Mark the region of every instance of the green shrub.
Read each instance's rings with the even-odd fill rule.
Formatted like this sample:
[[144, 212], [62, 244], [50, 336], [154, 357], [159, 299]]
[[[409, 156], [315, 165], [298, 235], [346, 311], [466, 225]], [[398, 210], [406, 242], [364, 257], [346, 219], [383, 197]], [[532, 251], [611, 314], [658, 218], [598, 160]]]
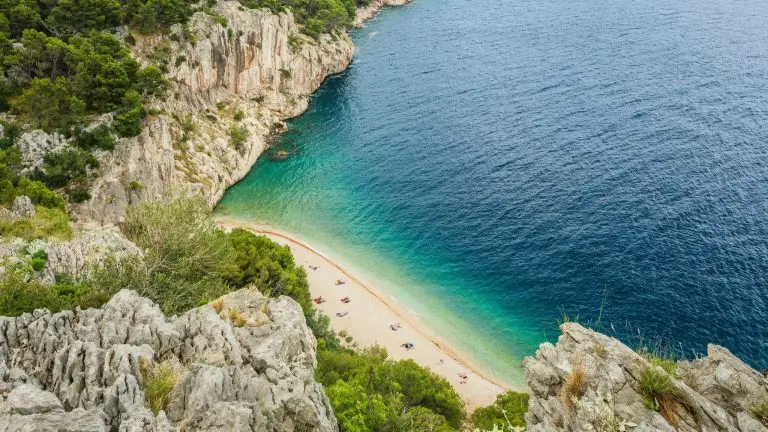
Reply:
[[234, 115], [234, 120], [239, 122], [245, 118], [245, 114], [242, 110], [238, 110]]
[[241, 152], [245, 143], [249, 136], [249, 132], [247, 128], [243, 126], [232, 125], [229, 131], [231, 145], [232, 144], [238, 152]]
[[175, 66], [178, 67], [185, 62], [186, 62], [186, 56], [182, 55], [178, 55], [180, 56], [177, 56], [175, 62]]
[[641, 374], [640, 383], [641, 391], [645, 399], [646, 406], [651, 410], [659, 411], [663, 404], [673, 396], [674, 390], [671, 380], [668, 374], [660, 370], [655, 365], [644, 369]]
[[197, 131], [197, 126], [192, 116], [188, 114], [184, 119], [180, 121], [181, 128], [183, 133], [181, 138], [182, 142], [185, 142], [194, 137], [194, 136]]
[[79, 147], [86, 150], [91, 150], [96, 148], [109, 151], [113, 150], [115, 147], [115, 140], [111, 132], [110, 128], [105, 125], [101, 125], [89, 131], [85, 130], [80, 130], [76, 132], [75, 140], [75, 144]]
[[287, 295], [297, 301], [301, 306], [306, 316], [311, 316], [314, 312], [305, 269], [296, 265], [289, 247], [279, 245], [266, 237], [257, 235], [242, 229], [234, 229], [229, 235], [229, 240], [235, 252], [235, 259], [236, 269], [227, 279], [233, 286], [240, 287], [255, 284], [262, 293], [269, 296]]
[[491, 405], [484, 407], [478, 408], [472, 413], [471, 417], [472, 425], [476, 428], [491, 431], [496, 426], [503, 430], [507, 428], [516, 427], [525, 427], [524, 414], [527, 412], [529, 395], [526, 393], [519, 393], [510, 390], [497, 396], [495, 402]]
[[144, 187], [142, 183], [138, 181], [131, 181], [129, 187], [130, 185], [130, 189], [134, 191], [140, 191], [144, 189]]
[[94, 282], [103, 292], [116, 292], [123, 288], [132, 288], [159, 304], [166, 313], [179, 313], [216, 298], [232, 290], [223, 277], [235, 271], [235, 254], [227, 235], [217, 227], [212, 218], [208, 204], [200, 197], [178, 197], [155, 203], [146, 203], [127, 209], [123, 230], [125, 236], [144, 250], [144, 259], [122, 259], [118, 262], [107, 262], [95, 275]]
[[0, 316], [17, 316], [39, 309], [47, 309], [52, 312], [57, 312], [63, 310], [73, 309], [77, 306], [84, 308], [98, 306], [103, 303], [103, 299], [90, 289], [88, 285], [71, 280], [61, 280], [52, 285], [48, 285], [34, 279], [30, 280], [28, 270], [17, 266], [8, 268], [6, 272], [0, 275]]
[[43, 249], [40, 249], [31, 255], [31, 265], [34, 271], [42, 271], [45, 267], [48, 257]]
[[645, 356], [648, 361], [654, 366], [658, 366], [665, 370], [670, 376], [677, 378], [678, 376], [678, 363], [673, 357], [665, 355], [653, 354], [646, 354]]
[[55, 188], [60, 188], [66, 186], [72, 182], [84, 180], [89, 176], [90, 171], [98, 168], [99, 164], [95, 157], [88, 152], [79, 148], [74, 149], [70, 149], [57, 153], [48, 153], [43, 156], [43, 170], [35, 172], [34, 177], [44, 182], [48, 187]]
[[459, 428], [464, 418], [463, 403], [451, 385], [441, 377], [409, 360], [397, 361], [387, 360], [387, 351], [380, 347], [371, 347], [359, 352], [348, 350], [327, 350], [318, 352], [318, 366], [315, 377], [325, 386], [335, 413], [343, 430], [397, 430], [398, 425], [408, 424], [407, 408], [421, 407], [431, 412], [430, 423], [446, 424], [451, 428]]

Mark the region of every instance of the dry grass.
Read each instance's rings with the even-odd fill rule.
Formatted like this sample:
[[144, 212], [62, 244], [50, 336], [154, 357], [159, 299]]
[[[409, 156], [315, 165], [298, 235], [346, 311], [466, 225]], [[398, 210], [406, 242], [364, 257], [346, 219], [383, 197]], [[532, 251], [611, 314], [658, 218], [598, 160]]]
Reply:
[[764, 401], [764, 402], [752, 405], [750, 408], [750, 412], [754, 418], [761, 422], [764, 426], [768, 427], [768, 401]]
[[608, 355], [607, 349], [601, 344], [597, 342], [595, 342], [592, 347], [594, 352], [597, 357], [604, 360], [607, 359]]
[[561, 390], [560, 397], [563, 404], [567, 407], [572, 409], [575, 401], [577, 401], [585, 394], [588, 387], [588, 383], [585, 365], [583, 360], [577, 360], [572, 363], [572, 369], [570, 374], [563, 385]]
[[238, 309], [233, 307], [228, 310], [228, 315], [229, 319], [235, 327], [243, 327], [247, 323], [247, 319]]
[[224, 303], [223, 299], [220, 298], [211, 303], [212, 308], [218, 313], [220, 314], [223, 309]]

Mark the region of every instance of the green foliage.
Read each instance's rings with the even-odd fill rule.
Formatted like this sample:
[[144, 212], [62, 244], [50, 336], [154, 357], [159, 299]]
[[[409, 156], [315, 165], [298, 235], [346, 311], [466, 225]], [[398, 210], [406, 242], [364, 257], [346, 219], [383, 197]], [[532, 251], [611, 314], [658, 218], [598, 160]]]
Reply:
[[524, 415], [527, 412], [529, 395], [526, 393], [520, 393], [512, 391], [507, 391], [497, 396], [495, 402], [491, 405], [479, 408], [474, 411], [471, 416], [471, 420], [474, 427], [483, 430], [493, 430], [496, 425], [501, 429], [517, 426], [522, 427], [526, 426]]
[[46, 153], [43, 159], [43, 166], [42, 171], [37, 171], [34, 175], [35, 178], [40, 180], [45, 183], [48, 187], [55, 188], [63, 187], [74, 181], [81, 181], [88, 178], [90, 171], [97, 169], [99, 164], [95, 157], [88, 152], [79, 148], [74, 149], [68, 149], [58, 153]]
[[35, 78], [25, 90], [17, 97], [11, 100], [11, 106], [25, 117], [23, 118], [37, 127], [49, 130], [56, 128], [65, 128], [80, 121], [86, 107], [84, 102], [71, 94], [71, 89], [64, 77], [53, 81], [48, 78]]
[[290, 9], [296, 18], [297, 22], [303, 25], [302, 32], [316, 39], [322, 33], [330, 33], [348, 27], [355, 17], [357, 7], [369, 4], [371, 0], [240, 0], [241, 5], [251, 8], [267, 8], [276, 13], [280, 12], [286, 9]]
[[39, 249], [31, 255], [31, 259], [30, 263], [34, 271], [39, 271], [43, 270], [46, 264], [48, 257], [43, 249]]
[[181, 138], [182, 142], [186, 142], [193, 137], [197, 131], [197, 126], [192, 116], [188, 114], [185, 118], [180, 121], [181, 128], [183, 133]]
[[0, 219], [0, 236], [7, 237], [17, 237], [30, 240], [50, 238], [63, 239], [69, 239], [72, 235], [72, 230], [69, 224], [68, 218], [65, 212], [57, 208], [48, 208], [37, 205], [35, 215], [32, 217], [12, 220], [4, 219]]
[[160, 410], [165, 410], [170, 400], [171, 393], [179, 378], [171, 365], [167, 361], [155, 366], [151, 372], [145, 374], [144, 379], [144, 390], [149, 406], [156, 416]]
[[249, 136], [249, 132], [247, 128], [243, 126], [232, 125], [229, 131], [229, 133], [231, 140], [231, 144], [236, 148], [238, 152], [242, 151], [243, 146], [248, 138]]
[[238, 110], [234, 115], [234, 120], [239, 122], [245, 118], [245, 114], [242, 110]]
[[[319, 352], [316, 378], [325, 386], [342, 430], [349, 431], [410, 430], [397, 428], [403, 425], [425, 422], [442, 426], [438, 430], [453, 430], [459, 428], [464, 418], [463, 403], [451, 385], [441, 377], [409, 360], [397, 361], [387, 360], [386, 351], [380, 347], [372, 347], [359, 352], [347, 350], [325, 350]], [[417, 407], [430, 411], [431, 415], [421, 410], [409, 416], [410, 409]]]
[[49, 189], [45, 184], [39, 181], [21, 177], [17, 181], [10, 200], [3, 202], [9, 205], [16, 196], [25, 195], [30, 198], [33, 203], [44, 207], [55, 208], [63, 211], [66, 204], [62, 196], [57, 194]]
[[306, 316], [311, 316], [314, 312], [305, 270], [295, 264], [292, 254], [288, 246], [281, 246], [263, 236], [259, 236], [242, 229], [234, 229], [229, 235], [229, 239], [235, 252], [235, 263], [238, 269], [227, 278], [230, 283], [239, 287], [255, 284], [262, 293], [269, 296], [287, 295], [297, 301], [301, 306]]
[[134, 191], [140, 191], [144, 189], [144, 187], [142, 183], [138, 181], [131, 181], [129, 187], [130, 185], [130, 189]]
[[664, 402], [665, 399], [669, 399], [673, 394], [674, 390], [671, 380], [668, 374], [660, 370], [655, 365], [644, 369], [641, 374], [640, 381], [641, 391], [645, 399], [646, 406], [650, 409], [658, 411]]
[[109, 151], [114, 150], [116, 142], [109, 127], [101, 125], [90, 130], [77, 130], [75, 137], [75, 144], [82, 149], [87, 150], [99, 149]]
[[676, 360], [672, 357], [665, 355], [649, 354], [644, 355], [648, 361], [654, 366], [658, 366], [665, 370], [670, 376], [674, 377], [678, 377], [678, 364]]
[[37, 280], [30, 280], [30, 269], [19, 266], [13, 266], [0, 276], [0, 316], [17, 316], [43, 308], [53, 312], [70, 309], [79, 306], [84, 308], [96, 306], [102, 303], [98, 296], [88, 285], [72, 280], [60, 280], [52, 285], [44, 284]]
[[207, 203], [200, 197], [179, 197], [163, 202], [142, 204], [128, 209], [123, 226], [124, 235], [145, 251], [143, 260], [132, 262], [128, 260], [105, 266], [95, 279], [105, 292], [115, 292], [122, 288], [132, 287], [159, 304], [166, 313], [178, 313], [194, 307], [200, 302], [207, 302], [222, 295], [231, 290], [222, 277], [234, 271], [234, 250], [227, 235], [217, 227], [213, 220]]

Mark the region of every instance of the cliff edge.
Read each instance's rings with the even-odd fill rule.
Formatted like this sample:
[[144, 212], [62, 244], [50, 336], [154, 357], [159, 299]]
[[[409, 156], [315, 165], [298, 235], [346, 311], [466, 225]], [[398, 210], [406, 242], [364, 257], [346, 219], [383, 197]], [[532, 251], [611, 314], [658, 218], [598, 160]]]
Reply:
[[527, 357], [524, 363], [525, 375], [531, 391], [526, 419], [530, 431], [721, 431], [764, 432], [768, 430], [757, 418], [768, 400], [768, 379], [731, 354], [727, 349], [716, 345], [708, 345], [708, 355], [693, 361], [674, 361], [650, 355], [641, 355], [615, 339], [588, 329], [576, 323], [568, 323], [561, 326], [562, 333], [556, 345], [543, 343], [534, 357]]

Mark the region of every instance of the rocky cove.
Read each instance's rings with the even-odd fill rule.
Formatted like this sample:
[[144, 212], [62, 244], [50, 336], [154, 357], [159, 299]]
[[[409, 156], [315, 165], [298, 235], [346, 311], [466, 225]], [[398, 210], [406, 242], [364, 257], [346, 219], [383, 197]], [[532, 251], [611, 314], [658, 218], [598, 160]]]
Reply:
[[[178, 316], [165, 316], [155, 304], [131, 291], [121, 291], [101, 308], [50, 313], [43, 309], [14, 318], [0, 318], [0, 431], [43, 430], [76, 430], [167, 431], [178, 430], [335, 431], [339, 428], [322, 386], [315, 381], [316, 342], [296, 302], [287, 297], [268, 299], [255, 290], [240, 290]], [[8, 259], [27, 247], [44, 250], [49, 258], [40, 278], [51, 282], [58, 273], [78, 274], [107, 251], [137, 255], [139, 249], [113, 229], [130, 205], [159, 198], [176, 189], [200, 192], [211, 204], [246, 173], [268, 145], [269, 136], [286, 119], [305, 111], [311, 94], [327, 76], [345, 70], [355, 50], [348, 38], [324, 35], [315, 43], [300, 35], [292, 15], [242, 9], [237, 2], [218, 2], [212, 9], [227, 20], [226, 28], [208, 14], [196, 13], [189, 24], [198, 40], [139, 37], [133, 53], [145, 63], [161, 48], [169, 59], [167, 76], [173, 84], [172, 96], [155, 106], [139, 137], [121, 140], [115, 152], [100, 154], [102, 169], [91, 188], [91, 200], [73, 207], [81, 232], [74, 241], [3, 242], [0, 254]], [[711, 346], [707, 356], [666, 368], [618, 341], [574, 323], [563, 324], [557, 344], [543, 343], [536, 355], [525, 360], [524, 368], [531, 394], [526, 418], [529, 430], [668, 431], [765, 431], [756, 409], [768, 401], [768, 380], [721, 347]], [[143, 381], [157, 358], [178, 374], [166, 409], [155, 415], [148, 407]], [[30, 167], [39, 162], [44, 151], [69, 145], [63, 137], [34, 130], [23, 135], [20, 146]], [[359, 12], [358, 26], [381, 7], [405, 2], [381, 0]], [[249, 131], [240, 146], [232, 146], [229, 130], [237, 123]], [[244, 323], [236, 324], [225, 312], [234, 309], [242, 312]], [[649, 395], [647, 381], [652, 378], [661, 384]], [[198, 125], [193, 132], [185, 129], [184, 122]], [[180, 25], [171, 32], [182, 34]]]

